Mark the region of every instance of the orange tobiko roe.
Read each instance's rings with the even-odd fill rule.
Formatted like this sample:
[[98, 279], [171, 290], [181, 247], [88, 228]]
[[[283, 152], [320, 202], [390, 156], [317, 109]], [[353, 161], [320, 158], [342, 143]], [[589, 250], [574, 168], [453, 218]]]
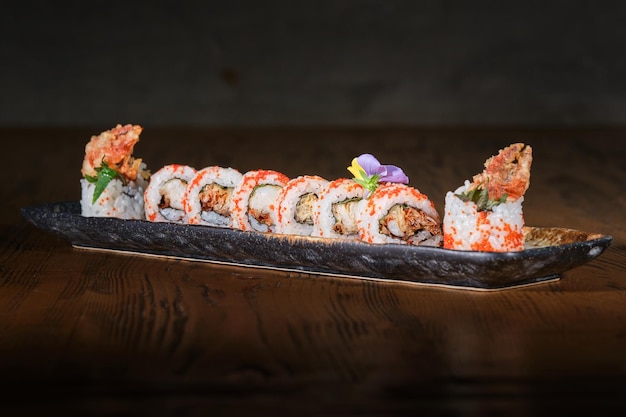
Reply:
[[[488, 251], [503, 252], [523, 249], [523, 234], [521, 230], [513, 229], [508, 223], [501, 226], [496, 226], [491, 223], [488, 218], [488, 212], [481, 211], [477, 220], [477, 228], [484, 224], [489, 226], [490, 230], [489, 234], [483, 234], [483, 238], [471, 245], [471, 250], [482, 251]], [[504, 242], [502, 248], [495, 248], [489, 240], [489, 236], [494, 232], [502, 232], [504, 235]]]
[[[517, 228], [513, 228], [510, 224], [505, 224], [501, 226], [496, 226], [492, 225], [488, 218], [488, 212], [482, 211], [478, 213], [477, 226], [485, 225], [489, 225], [489, 233], [482, 233], [482, 238], [470, 245], [470, 249], [476, 251], [502, 252], [522, 250], [524, 243], [524, 238], [523, 231]], [[451, 233], [444, 234], [443, 247], [447, 249], [455, 249], [463, 245], [460, 239], [455, 239], [457, 232], [456, 227], [451, 227]], [[502, 248], [496, 248], [491, 244], [489, 237], [495, 232], [500, 232], [504, 235]]]

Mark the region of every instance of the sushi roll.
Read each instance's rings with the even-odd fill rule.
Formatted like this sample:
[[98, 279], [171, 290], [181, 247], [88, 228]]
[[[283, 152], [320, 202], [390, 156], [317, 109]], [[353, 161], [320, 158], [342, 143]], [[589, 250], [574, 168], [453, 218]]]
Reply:
[[259, 169], [246, 172], [239, 183], [233, 191], [232, 198], [233, 207], [232, 212], [232, 227], [238, 229], [245, 231], [274, 232], [277, 222], [277, 198], [282, 188], [286, 185], [289, 180], [287, 176], [279, 172], [272, 170]]
[[358, 221], [360, 238], [367, 243], [383, 244], [392, 243], [428, 246], [441, 246], [443, 237], [440, 224], [440, 218], [432, 201], [426, 196], [413, 187], [400, 183], [387, 183], [379, 186], [366, 201]]
[[282, 188], [277, 198], [278, 206], [277, 216], [276, 233], [299, 235], [312, 235], [314, 224], [313, 206], [318, 199], [321, 192], [330, 181], [316, 175], [304, 175], [292, 179]]
[[153, 174], [144, 194], [145, 209], [146, 219], [153, 222], [163, 222], [188, 223], [183, 200], [188, 184], [196, 175], [196, 169], [187, 165], [171, 164], [163, 167]]
[[188, 184], [183, 198], [185, 211], [188, 223], [221, 227], [232, 227], [232, 192], [242, 179], [242, 174], [236, 169], [228, 167], [213, 166], [209, 166], [198, 171], [195, 176]]
[[114, 128], [92, 136], [85, 148], [85, 155], [81, 171], [82, 177], [80, 181], [81, 189], [81, 215], [88, 217], [113, 217], [125, 219], [145, 219], [143, 196], [150, 174], [143, 160], [132, 156], [134, 147], [139, 140], [142, 130], [142, 126], [129, 124], [124, 125], [118, 124]]
[[357, 223], [364, 200], [365, 188], [353, 180], [346, 178], [339, 178], [329, 182], [320, 194], [318, 200], [314, 205], [314, 226], [311, 236], [320, 237], [359, 240], [359, 231]]
[[530, 169], [532, 161], [532, 148], [522, 143], [515, 143], [499, 151], [497, 155], [486, 160], [484, 172], [474, 176], [472, 182], [467, 180], [453, 192], [446, 192], [443, 224], [444, 248], [449, 249], [500, 252], [520, 251], [524, 249], [524, 239], [523, 228], [524, 224], [523, 207], [524, 195], [530, 184]]

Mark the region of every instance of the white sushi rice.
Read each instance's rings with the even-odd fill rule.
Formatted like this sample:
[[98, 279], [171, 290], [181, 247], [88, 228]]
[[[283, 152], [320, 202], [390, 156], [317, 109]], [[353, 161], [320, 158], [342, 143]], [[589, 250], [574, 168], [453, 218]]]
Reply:
[[142, 174], [145, 170], [146, 166], [142, 163], [136, 181], [130, 181], [125, 184], [118, 178], [112, 179], [94, 204], [92, 202], [95, 189], [95, 184], [90, 182], [83, 178], [80, 180], [81, 190], [81, 214], [86, 217], [113, 217], [125, 219], [145, 219], [144, 202], [144, 193], [148, 182], [143, 178]]
[[443, 225], [444, 240], [447, 248], [462, 250], [480, 250], [485, 246], [489, 246], [491, 251], [516, 251], [523, 250], [523, 238], [520, 246], [519, 239], [512, 239], [513, 235], [523, 235], [522, 229], [524, 225], [524, 220], [522, 207], [523, 197], [513, 201], [499, 204], [493, 207], [491, 212], [481, 215], [475, 203], [462, 201], [457, 195], [468, 190], [470, 182], [466, 180], [464, 184], [453, 192], [446, 192]]

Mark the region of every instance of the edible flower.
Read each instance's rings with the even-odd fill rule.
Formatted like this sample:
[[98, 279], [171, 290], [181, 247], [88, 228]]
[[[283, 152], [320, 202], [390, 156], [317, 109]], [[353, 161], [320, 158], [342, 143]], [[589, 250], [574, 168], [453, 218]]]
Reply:
[[367, 198], [370, 193], [374, 192], [380, 183], [388, 182], [408, 184], [409, 180], [400, 167], [392, 165], [383, 165], [372, 155], [366, 153], [354, 158], [351, 166], [346, 169], [354, 175], [354, 181], [361, 185], [365, 188], [365, 193], [364, 197]]
[[124, 184], [125, 181], [122, 175], [115, 170], [109, 167], [103, 157], [100, 167], [96, 167], [95, 170], [97, 174], [94, 176], [85, 175], [85, 179], [89, 182], [95, 184], [95, 187], [93, 195], [92, 204], [94, 204], [106, 188], [110, 181], [115, 178], [119, 178]]

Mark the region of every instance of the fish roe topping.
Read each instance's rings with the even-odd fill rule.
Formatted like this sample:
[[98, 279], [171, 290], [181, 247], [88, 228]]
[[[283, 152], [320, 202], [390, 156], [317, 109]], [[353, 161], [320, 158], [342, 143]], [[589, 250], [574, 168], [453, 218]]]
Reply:
[[456, 239], [457, 233], [456, 227], [452, 226], [451, 225], [448, 229], [447, 233], [444, 233], [443, 240], [443, 247], [447, 249], [455, 249], [455, 248], [460, 246], [461, 245], [461, 241]]

